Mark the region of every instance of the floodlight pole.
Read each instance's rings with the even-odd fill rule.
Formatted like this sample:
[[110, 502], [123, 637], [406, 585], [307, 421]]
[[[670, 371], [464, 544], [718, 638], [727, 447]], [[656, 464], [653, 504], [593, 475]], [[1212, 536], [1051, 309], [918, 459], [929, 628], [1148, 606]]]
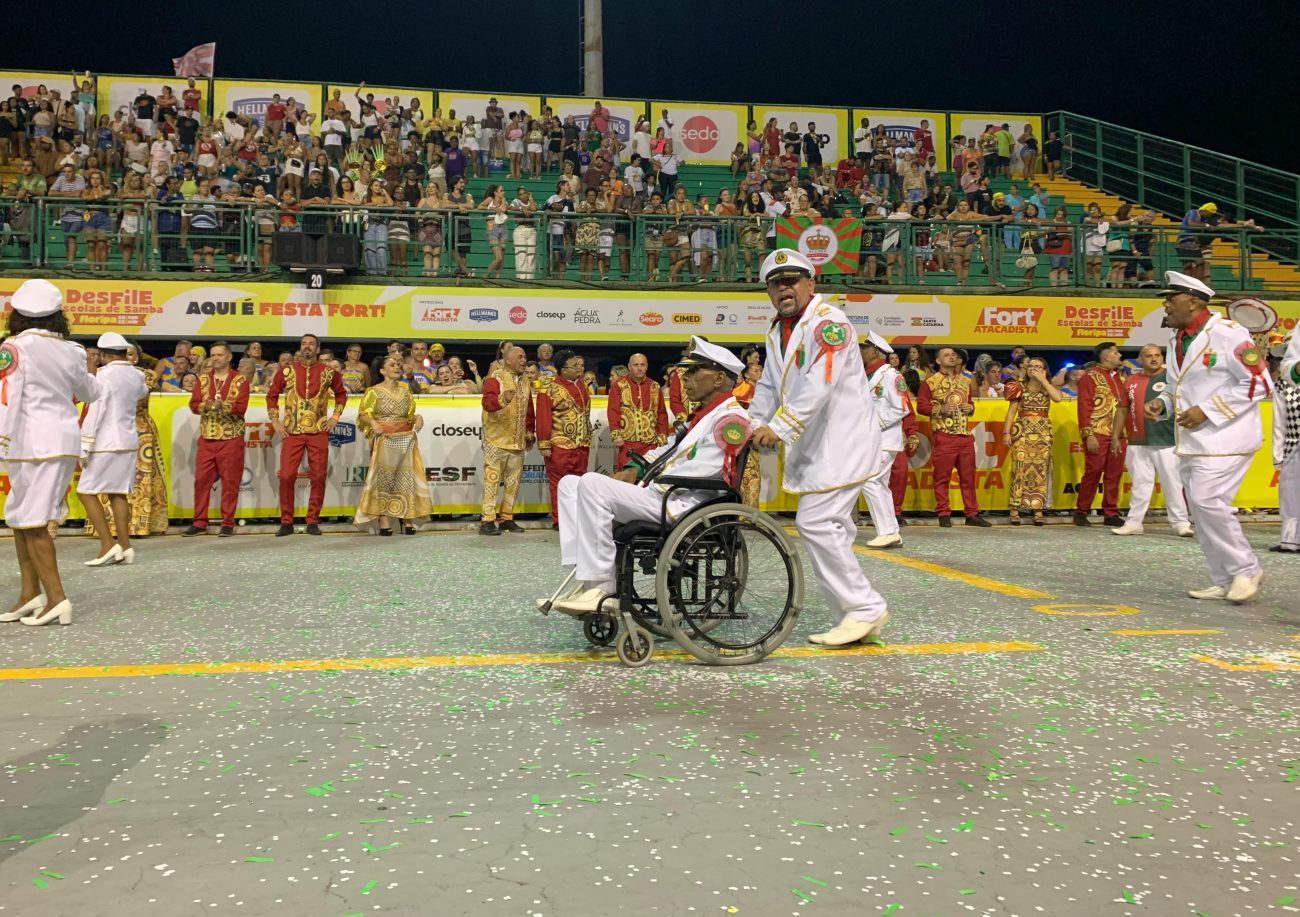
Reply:
[[582, 12], [580, 22], [582, 33], [582, 58], [581, 71], [583, 94], [586, 98], [599, 99], [604, 95], [603, 82], [603, 31], [602, 0], [582, 0]]

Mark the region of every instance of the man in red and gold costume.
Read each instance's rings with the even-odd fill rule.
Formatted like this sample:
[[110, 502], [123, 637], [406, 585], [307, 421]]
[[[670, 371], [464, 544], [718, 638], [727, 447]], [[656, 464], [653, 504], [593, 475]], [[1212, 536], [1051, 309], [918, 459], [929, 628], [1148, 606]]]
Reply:
[[547, 378], [536, 398], [536, 423], [538, 448], [545, 459], [554, 526], [558, 529], [559, 515], [557, 492], [559, 482], [564, 476], [585, 474], [588, 468], [592, 434], [590, 415], [590, 394], [583, 383], [584, 359], [567, 348], [555, 354], [556, 376]]
[[908, 525], [902, 513], [907, 484], [908, 459], [916, 453], [919, 447], [919, 429], [909, 396], [909, 409], [902, 421], [905, 445], [903, 451], [896, 455], [891, 469], [889, 483], [892, 495], [897, 525], [901, 527]]
[[647, 377], [648, 359], [645, 354], [635, 353], [628, 360], [628, 374], [613, 381], [609, 389], [607, 405], [607, 417], [612, 441], [618, 450], [614, 471], [621, 470], [627, 463], [628, 451], [635, 451], [643, 455], [667, 441], [668, 422], [659, 384]]
[[[328, 435], [340, 419], [347, 401], [347, 394], [340, 374], [319, 361], [320, 343], [315, 334], [302, 335], [297, 359], [274, 373], [266, 394], [266, 407], [273, 428], [282, 438], [279, 466], [281, 524], [276, 533], [278, 537], [292, 534], [297, 474], [304, 450], [308, 458], [310, 485], [305, 531], [310, 535], [320, 535], [319, 514], [323, 505], [328, 456]], [[285, 400], [284, 419], [280, 415], [279, 402], [282, 394]], [[333, 412], [327, 416], [331, 395], [333, 399]]]
[[211, 371], [201, 375], [191, 394], [190, 411], [200, 417], [199, 436], [195, 461], [195, 497], [193, 522], [183, 535], [192, 536], [206, 534], [211, 491], [216, 480], [221, 480], [221, 525], [219, 537], [231, 537], [235, 531], [235, 512], [243, 473], [245, 448], [244, 419], [250, 391], [247, 379], [231, 368], [231, 348], [223, 340], [209, 345], [208, 358]]
[[1123, 438], [1123, 430], [1114, 427], [1124, 382], [1119, 370], [1123, 358], [1118, 347], [1114, 342], [1103, 342], [1094, 349], [1096, 364], [1087, 370], [1077, 382], [1077, 415], [1085, 458], [1085, 466], [1078, 490], [1074, 521], [1075, 525], [1088, 526], [1092, 504], [1100, 482], [1103, 490], [1102, 504], [1104, 525], [1116, 527], [1123, 525], [1118, 506], [1120, 479], [1124, 471], [1126, 447], [1123, 441], [1115, 451], [1111, 449], [1112, 436]]
[[932, 448], [933, 486], [940, 527], [951, 527], [949, 493], [952, 471], [957, 469], [966, 525], [985, 527], [992, 526], [979, 512], [976, 493], [974, 439], [969, 429], [969, 417], [974, 413], [972, 380], [962, 373], [964, 355], [955, 348], [944, 346], [935, 355], [940, 370], [921, 383], [918, 399], [918, 413], [930, 417]]
[[[535, 418], [530, 381], [525, 371], [527, 359], [522, 347], [507, 344], [500, 352], [499, 364], [484, 381], [482, 395], [482, 448], [484, 460], [482, 511], [479, 535], [495, 536], [505, 532], [522, 532], [523, 528], [513, 521], [513, 508], [521, 481], [525, 453], [535, 440]], [[498, 502], [501, 488], [505, 492]]]

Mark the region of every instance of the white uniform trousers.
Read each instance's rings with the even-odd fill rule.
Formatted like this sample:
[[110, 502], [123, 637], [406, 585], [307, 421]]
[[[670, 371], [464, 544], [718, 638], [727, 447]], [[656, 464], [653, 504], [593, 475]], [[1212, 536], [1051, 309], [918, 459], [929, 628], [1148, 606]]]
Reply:
[[1279, 510], [1282, 521], [1280, 543], [1283, 547], [1300, 550], [1300, 447], [1295, 447], [1279, 468], [1278, 485]]
[[1205, 556], [1211, 579], [1215, 585], [1229, 587], [1234, 576], [1253, 576], [1262, 569], [1234, 513], [1233, 499], [1243, 480], [1252, 459], [1250, 455], [1225, 456], [1185, 456], [1179, 458], [1179, 467], [1198, 541]]
[[898, 453], [896, 451], [884, 450], [881, 454], [881, 462], [869, 478], [863, 484], [861, 489], [868, 506], [872, 522], [878, 536], [896, 534], [899, 530], [894, 510], [893, 495], [889, 485], [894, 460]]
[[1188, 511], [1181, 477], [1178, 466], [1179, 460], [1172, 446], [1157, 447], [1129, 444], [1126, 454], [1126, 464], [1131, 480], [1130, 506], [1126, 521], [1141, 526], [1150, 505], [1157, 475], [1162, 488], [1168, 521], [1171, 526], [1185, 525], [1188, 521]]
[[615, 547], [612, 535], [612, 524], [638, 520], [657, 521], [661, 515], [662, 495], [659, 491], [616, 480], [601, 474], [567, 475], [558, 484], [561, 563], [565, 566], [573, 566], [578, 579], [609, 594], [615, 592]]
[[[853, 551], [856, 530], [851, 514], [861, 488], [855, 484], [827, 492], [800, 495], [795, 524], [833, 620], [836, 624], [845, 618], [873, 622], [887, 610], [887, 602], [871, 585]], [[892, 519], [892, 496], [888, 516]]]

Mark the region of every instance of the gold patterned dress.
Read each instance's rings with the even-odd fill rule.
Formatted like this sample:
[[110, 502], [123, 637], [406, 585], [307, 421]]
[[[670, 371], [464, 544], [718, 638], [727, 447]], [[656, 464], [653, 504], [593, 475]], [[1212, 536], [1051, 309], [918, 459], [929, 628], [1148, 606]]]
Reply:
[[[131, 510], [130, 536], [136, 539], [154, 534], [165, 534], [168, 528], [168, 500], [165, 479], [162, 468], [158, 429], [149, 412], [149, 395], [138, 403], [134, 419], [139, 441], [138, 445], [134, 483], [128, 498]], [[116, 535], [113, 516], [106, 495], [101, 494], [98, 498], [104, 507], [111, 534]], [[159, 378], [154, 370], [145, 369], [145, 382], [152, 392]], [[94, 528], [88, 521], [83, 531], [86, 536], [97, 536]]]
[[1006, 384], [1004, 395], [1008, 401], [1018, 402], [1018, 409], [1011, 431], [1011, 463], [1008, 502], [1011, 510], [1025, 509], [1040, 512], [1047, 508], [1048, 500], [1047, 492], [1051, 455], [1052, 432], [1049, 414], [1051, 401], [1046, 391], [1026, 388], [1019, 382], [1013, 381]]
[[[366, 390], [359, 409], [358, 418], [371, 442], [370, 466], [353, 522], [362, 525], [383, 516], [408, 520], [428, 517], [432, 512], [425, 472], [414, 431], [415, 403], [409, 389], [401, 385], [394, 392], [381, 383]], [[367, 423], [371, 419], [380, 424], [380, 431], [377, 435]]]

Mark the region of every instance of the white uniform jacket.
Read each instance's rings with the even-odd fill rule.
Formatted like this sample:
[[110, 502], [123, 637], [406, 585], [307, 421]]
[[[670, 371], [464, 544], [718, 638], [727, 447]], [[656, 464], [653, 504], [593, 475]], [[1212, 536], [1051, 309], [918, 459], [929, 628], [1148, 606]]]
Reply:
[[906, 384], [898, 370], [887, 363], [883, 364], [866, 377], [871, 391], [882, 434], [881, 449], [896, 453], [903, 450], [905, 445], [902, 421], [911, 410], [905, 398]]
[[[671, 452], [671, 456], [659, 471], [657, 477], [645, 486], [665, 493], [670, 486], [658, 483], [658, 476], [721, 478], [726, 454], [722, 443], [729, 441], [738, 452], [753, 431], [749, 415], [736, 398], [728, 397], [700, 418], [676, 447], [671, 442], [653, 449], [644, 456], [648, 464]], [[690, 490], [677, 489], [668, 500], [668, 516], [674, 519], [703, 500], [718, 496], [718, 491]], [[724, 430], [731, 439], [721, 438]], [[757, 455], [749, 460], [757, 461]]]
[[112, 362], [101, 367], [95, 377], [100, 385], [101, 396], [89, 406], [81, 425], [81, 446], [83, 455], [98, 453], [134, 452], [138, 445], [138, 435], [135, 424], [136, 409], [139, 401], [149, 394], [142, 370], [126, 362]]
[[1281, 376], [1296, 384], [1300, 384], [1300, 330], [1292, 331], [1292, 336], [1281, 362]]
[[780, 321], [774, 322], [767, 336], [766, 361], [749, 410], [756, 426], [769, 425], [785, 445], [782, 488], [791, 493], [823, 493], [863, 483], [877, 467], [881, 448], [881, 430], [860, 358], [856, 333], [842, 311], [814, 297], [794, 326], [786, 347], [782, 351]]
[[1256, 346], [1249, 333], [1235, 322], [1213, 313], [1200, 332], [1191, 342], [1180, 364], [1178, 359], [1177, 332], [1172, 332], [1166, 355], [1166, 390], [1159, 395], [1168, 417], [1197, 405], [1204, 413], [1208, 421], [1194, 430], [1175, 425], [1175, 454], [1182, 456], [1253, 455], [1262, 446], [1262, 426], [1258, 403], [1270, 397], [1272, 389], [1263, 352]]
[[81, 450], [77, 411], [72, 399], [91, 404], [99, 397], [100, 387], [95, 377], [87, 373], [85, 351], [81, 345], [40, 329], [30, 329], [5, 340], [0, 346], [0, 458], [10, 462], [79, 457]]

